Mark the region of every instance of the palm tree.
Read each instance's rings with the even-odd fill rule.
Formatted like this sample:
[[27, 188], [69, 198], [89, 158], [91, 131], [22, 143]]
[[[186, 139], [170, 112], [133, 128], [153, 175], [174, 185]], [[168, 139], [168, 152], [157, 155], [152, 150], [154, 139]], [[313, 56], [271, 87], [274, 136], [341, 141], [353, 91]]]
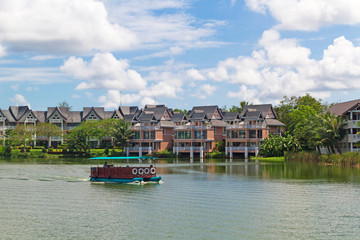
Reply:
[[341, 151], [340, 144], [341, 140], [345, 137], [346, 134], [345, 127], [346, 124], [345, 119], [340, 116], [339, 116], [328, 112], [322, 115], [321, 116], [321, 122], [320, 126], [317, 130], [318, 133], [321, 138], [321, 143], [325, 146], [329, 148], [334, 153], [335, 153], [334, 146], [341, 155]]
[[114, 143], [114, 147], [117, 146], [118, 146], [123, 149], [128, 146], [129, 141], [132, 135], [134, 134], [131, 128], [131, 124], [122, 119], [118, 119], [120, 120], [116, 120], [113, 126], [111, 135], [113, 138]]

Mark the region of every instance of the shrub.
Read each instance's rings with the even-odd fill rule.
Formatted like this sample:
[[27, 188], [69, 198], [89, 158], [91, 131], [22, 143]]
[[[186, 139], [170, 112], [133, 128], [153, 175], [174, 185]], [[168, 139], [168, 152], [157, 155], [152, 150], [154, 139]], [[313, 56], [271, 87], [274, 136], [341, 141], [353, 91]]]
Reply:
[[171, 158], [176, 157], [176, 155], [168, 150], [169, 149], [165, 149], [165, 150], [159, 152], [153, 153], [150, 155], [154, 157], [165, 158]]

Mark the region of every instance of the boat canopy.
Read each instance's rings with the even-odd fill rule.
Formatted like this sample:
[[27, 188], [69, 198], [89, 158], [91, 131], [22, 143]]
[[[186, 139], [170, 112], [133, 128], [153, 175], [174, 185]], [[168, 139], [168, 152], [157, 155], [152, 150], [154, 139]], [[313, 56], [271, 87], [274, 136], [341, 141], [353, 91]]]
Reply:
[[141, 156], [142, 157], [138, 156], [135, 156], [131, 157], [100, 157], [88, 158], [91, 160], [110, 160], [125, 159], [158, 159], [157, 157], [153, 157]]

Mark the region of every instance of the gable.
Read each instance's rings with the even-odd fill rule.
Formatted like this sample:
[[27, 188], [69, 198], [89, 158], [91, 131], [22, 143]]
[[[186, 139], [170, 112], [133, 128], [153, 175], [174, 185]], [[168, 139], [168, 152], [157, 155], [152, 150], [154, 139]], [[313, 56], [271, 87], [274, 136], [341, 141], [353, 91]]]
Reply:
[[85, 121], [92, 120], [100, 120], [99, 116], [96, 114], [94, 110], [91, 110], [91, 111], [86, 117]]
[[49, 121], [52, 122], [61, 122], [65, 120], [63, 116], [56, 110], [55, 111], [49, 118]]
[[219, 110], [219, 108], [216, 108], [214, 113], [212, 117], [212, 119], [222, 119], [222, 116]]
[[161, 120], [171, 120], [171, 118], [168, 110], [165, 110], [165, 111], [162, 117], [161, 116]]
[[1, 121], [5, 121], [6, 119], [6, 118], [1, 111], [0, 109], [0, 119]]
[[30, 111], [25, 119], [26, 122], [36, 122], [37, 120], [37, 119], [32, 111]]

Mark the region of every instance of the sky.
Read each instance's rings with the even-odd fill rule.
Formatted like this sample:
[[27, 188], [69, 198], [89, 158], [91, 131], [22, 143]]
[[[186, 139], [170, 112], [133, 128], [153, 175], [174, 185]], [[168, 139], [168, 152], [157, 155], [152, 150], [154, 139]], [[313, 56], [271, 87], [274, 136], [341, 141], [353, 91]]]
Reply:
[[355, 0], [156, 0], [53, 0], [18, 0], [0, 2], [0, 109], [6, 109], [10, 106], [21, 106], [26, 105], [35, 110], [44, 110], [65, 101], [75, 110], [93, 106], [112, 110], [121, 105], [142, 107], [146, 104], [165, 104], [170, 108], [190, 109], [194, 106], [213, 105], [230, 107], [244, 101], [255, 104], [277, 104], [287, 96], [303, 96], [308, 93], [326, 103], [343, 102], [360, 98], [360, 1]]

